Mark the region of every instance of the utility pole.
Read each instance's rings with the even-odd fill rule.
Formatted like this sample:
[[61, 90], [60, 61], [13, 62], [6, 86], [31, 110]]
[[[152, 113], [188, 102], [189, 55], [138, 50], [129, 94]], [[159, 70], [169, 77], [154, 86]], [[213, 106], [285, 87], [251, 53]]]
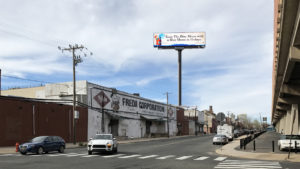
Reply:
[[168, 94], [170, 93], [166, 92], [167, 106], [167, 125], [168, 139], [170, 137], [169, 128], [169, 109], [168, 98]]
[[229, 110], [227, 113], [228, 117], [226, 118], [228, 118], [228, 122], [227, 122], [229, 126], [231, 122], [231, 120], [229, 114]]
[[260, 115], [260, 129], [262, 129], [262, 122], [261, 117], [261, 113], [259, 113]]
[[[88, 49], [86, 48], [82, 45], [74, 44], [76, 45], [69, 45], [69, 48], [62, 48], [59, 46], [58, 45], [58, 49], [62, 51], [62, 52], [67, 51], [72, 52], [73, 68], [73, 144], [76, 144], [76, 117], [75, 119], [76, 111], [76, 81], [75, 68], [77, 65], [77, 64], [82, 62], [81, 56], [79, 55], [75, 55], [76, 50], [80, 50], [81, 52], [85, 49], [86, 50]], [[87, 56], [87, 54], [83, 52], [85, 57]], [[91, 55], [92, 55], [91, 51], [90, 54]]]
[[196, 125], [197, 121], [196, 115], [197, 109], [197, 105], [195, 108], [195, 134], [197, 137], [197, 129]]

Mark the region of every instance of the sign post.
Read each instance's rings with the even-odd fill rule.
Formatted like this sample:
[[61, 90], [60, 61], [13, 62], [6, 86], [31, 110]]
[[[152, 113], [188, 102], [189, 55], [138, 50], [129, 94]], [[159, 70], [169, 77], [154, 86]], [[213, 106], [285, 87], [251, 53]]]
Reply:
[[181, 82], [182, 76], [181, 78], [182, 60], [182, 50], [186, 49], [199, 48], [205, 48], [206, 42], [206, 37], [205, 32], [185, 32], [183, 33], [154, 33], [153, 37], [153, 41], [154, 47], [155, 47], [159, 49], [174, 49], [178, 51], [178, 105], [181, 106], [182, 104], [181, 93], [182, 93], [181, 89], [182, 87]]

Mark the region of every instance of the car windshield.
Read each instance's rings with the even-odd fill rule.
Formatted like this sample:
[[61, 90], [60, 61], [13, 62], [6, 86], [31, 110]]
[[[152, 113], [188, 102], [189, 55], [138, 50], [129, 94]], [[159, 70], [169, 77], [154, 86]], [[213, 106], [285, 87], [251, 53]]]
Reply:
[[112, 135], [97, 135], [93, 138], [96, 139], [102, 139], [111, 140], [112, 139]]
[[42, 142], [48, 137], [46, 136], [39, 136], [41, 137], [36, 137], [29, 141], [29, 142], [33, 143], [37, 143]]
[[285, 135], [281, 136], [281, 139], [287, 139], [300, 140], [300, 135]]

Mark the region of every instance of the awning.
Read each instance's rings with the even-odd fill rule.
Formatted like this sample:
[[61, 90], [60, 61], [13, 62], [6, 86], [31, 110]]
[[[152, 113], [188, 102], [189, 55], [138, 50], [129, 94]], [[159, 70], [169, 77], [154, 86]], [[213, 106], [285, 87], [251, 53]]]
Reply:
[[156, 116], [145, 115], [141, 115], [140, 114], [141, 118], [152, 121], [165, 121], [167, 120], [162, 117]]
[[112, 119], [134, 119], [137, 118], [129, 115], [127, 115], [123, 114], [114, 112], [106, 112], [108, 116], [109, 115]]

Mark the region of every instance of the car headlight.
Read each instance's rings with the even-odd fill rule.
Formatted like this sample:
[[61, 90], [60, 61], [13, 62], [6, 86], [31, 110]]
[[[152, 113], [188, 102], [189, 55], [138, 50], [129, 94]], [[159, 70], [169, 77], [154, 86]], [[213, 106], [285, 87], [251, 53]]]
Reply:
[[28, 145], [29, 148], [34, 148], [36, 146], [34, 145]]
[[107, 146], [107, 147], [111, 147], [112, 145], [108, 143]]

